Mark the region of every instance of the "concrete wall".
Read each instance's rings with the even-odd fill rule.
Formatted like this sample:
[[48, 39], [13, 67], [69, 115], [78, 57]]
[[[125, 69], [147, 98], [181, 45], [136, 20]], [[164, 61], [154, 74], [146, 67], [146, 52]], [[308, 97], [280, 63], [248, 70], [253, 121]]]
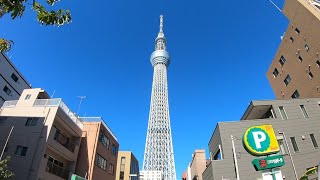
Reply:
[[[13, 100], [17, 100], [24, 89], [30, 88], [29, 84], [18, 70], [12, 63], [8, 58], [7, 56], [2, 53], [0, 53], [0, 107], [1, 107], [4, 101]], [[6, 94], [3, 90], [6, 85], [10, 90], [12, 94]], [[18, 79], [16, 83], [11, 76], [14, 73]]]
[[[311, 99], [272, 101], [268, 101], [273, 107], [278, 118], [268, 119], [243, 120], [238, 122], [232, 122], [218, 123], [219, 135], [215, 132], [210, 141], [209, 150], [214, 149], [212, 144], [218, 144], [214, 142], [221, 141], [222, 148], [223, 160], [213, 161], [211, 163], [203, 174], [204, 179], [222, 179], [222, 177], [226, 179], [235, 179], [236, 177], [234, 160], [232, 148], [231, 135], [235, 136], [235, 151], [239, 169], [240, 179], [258, 179], [262, 177], [260, 172], [255, 170], [251, 163], [252, 160], [256, 158], [250, 154], [243, 148], [242, 137], [246, 130], [253, 125], [272, 124], [277, 137], [283, 137], [277, 131], [285, 132], [286, 140], [290, 149], [298, 177], [300, 177], [305, 173], [306, 169], [317, 165], [320, 161], [320, 149], [314, 147], [309, 135], [314, 134], [319, 146], [320, 142], [320, 133], [319, 129], [320, 125], [320, 105], [319, 107], [320, 99], [318, 98]], [[285, 179], [295, 179], [293, 168], [289, 155], [285, 153], [285, 166], [280, 168]], [[278, 107], [283, 105], [289, 119], [282, 120]], [[299, 148], [299, 152], [294, 152], [290, 137], [295, 137], [297, 144]], [[306, 118], [303, 115], [299, 105], [304, 105], [310, 117]], [[209, 168], [212, 168], [212, 173]]]

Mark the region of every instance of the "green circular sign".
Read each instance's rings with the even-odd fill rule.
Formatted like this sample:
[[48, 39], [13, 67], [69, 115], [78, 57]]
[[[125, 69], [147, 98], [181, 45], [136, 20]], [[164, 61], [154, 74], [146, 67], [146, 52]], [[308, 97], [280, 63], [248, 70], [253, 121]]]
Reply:
[[243, 136], [243, 143], [245, 148], [250, 154], [259, 156], [262, 155], [266, 155], [276, 153], [280, 150], [275, 133], [274, 132], [272, 125], [268, 124], [263, 125], [253, 126], [252, 126], [247, 129]]
[[270, 144], [270, 137], [269, 137], [267, 132], [260, 128], [256, 128], [258, 127], [254, 128], [253, 128], [248, 131], [247, 138], [248, 145], [255, 151], [258, 152], [263, 152], [267, 150], [269, 148]]

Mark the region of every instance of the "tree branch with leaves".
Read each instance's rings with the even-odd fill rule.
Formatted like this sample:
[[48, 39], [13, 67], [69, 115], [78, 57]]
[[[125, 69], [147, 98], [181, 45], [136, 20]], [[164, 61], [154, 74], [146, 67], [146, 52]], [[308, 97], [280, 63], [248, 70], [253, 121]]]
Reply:
[[[23, 15], [25, 11], [27, 5], [31, 5], [33, 10], [37, 13], [37, 18], [38, 22], [42, 25], [53, 25], [61, 26], [65, 24], [67, 24], [71, 22], [71, 15], [69, 10], [47, 10], [43, 5], [38, 2], [34, 0], [30, 0], [31, 2], [28, 0], [0, 0], [0, 19], [3, 15], [7, 14], [11, 14], [10, 15], [13, 20], [17, 18], [21, 18]], [[7, 40], [3, 38], [0, 38], [0, 52], [5, 52], [10, 50], [13, 44], [13, 40]], [[47, 5], [52, 6], [60, 0], [46, 0]]]
[[7, 170], [7, 165], [10, 160], [10, 157], [9, 156], [7, 157], [3, 160], [0, 161], [0, 180], [2, 180], [10, 178], [11, 176], [15, 176], [14, 175], [11, 171]]

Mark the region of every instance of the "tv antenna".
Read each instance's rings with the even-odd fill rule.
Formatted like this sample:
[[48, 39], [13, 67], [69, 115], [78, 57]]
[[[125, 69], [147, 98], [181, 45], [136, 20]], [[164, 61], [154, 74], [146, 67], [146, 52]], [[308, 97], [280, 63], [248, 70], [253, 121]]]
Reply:
[[79, 107], [78, 105], [77, 114], [78, 115], [81, 105], [81, 104], [84, 98], [85, 100], [86, 96], [78, 96], [76, 97], [80, 98]]

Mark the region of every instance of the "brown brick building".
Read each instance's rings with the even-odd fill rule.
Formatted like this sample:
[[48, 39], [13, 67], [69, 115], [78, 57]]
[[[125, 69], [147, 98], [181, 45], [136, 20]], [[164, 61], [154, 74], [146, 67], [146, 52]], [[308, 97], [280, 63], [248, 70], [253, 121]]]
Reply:
[[80, 147], [78, 159], [76, 167], [76, 174], [86, 178], [90, 180], [103, 180], [101, 179], [115, 180], [116, 176], [116, 172], [118, 152], [119, 145], [115, 136], [112, 132], [100, 117], [83, 117], [81, 118], [87, 122], [83, 122], [83, 135]]
[[289, 25], [283, 37], [279, 48], [267, 72], [267, 77], [278, 100], [279, 99], [301, 98], [320, 97], [320, 20], [320, 3], [314, 0], [287, 0], [282, 11], [284, 14], [290, 21]]

